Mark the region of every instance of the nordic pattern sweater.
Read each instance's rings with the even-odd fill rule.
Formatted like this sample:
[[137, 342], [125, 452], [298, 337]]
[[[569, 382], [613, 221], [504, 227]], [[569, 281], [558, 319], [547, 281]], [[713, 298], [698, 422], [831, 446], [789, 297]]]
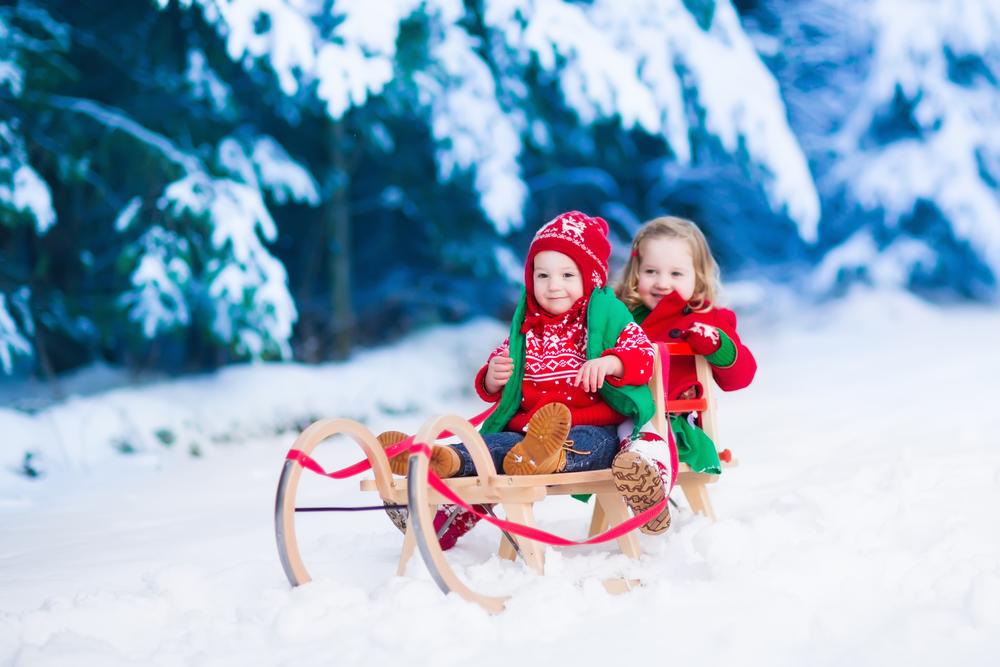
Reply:
[[[520, 323], [523, 319], [523, 307], [516, 312], [510, 336], [492, 352], [475, 378], [475, 387], [482, 400], [517, 406], [510, 418], [504, 425], [501, 418], [484, 426], [484, 432], [495, 430], [522, 430], [536, 411], [546, 403], [563, 402], [571, 411], [573, 425], [618, 425], [626, 419], [652, 413], [652, 399], [647, 387], [653, 368], [653, 348], [647, 336], [632, 319], [625, 306], [605, 288], [593, 291], [585, 308], [572, 308], [559, 320], [521, 333]], [[621, 378], [608, 376], [602, 389], [593, 394], [572, 385], [577, 373], [587, 359], [614, 354], [622, 361], [624, 372]], [[492, 395], [485, 390], [485, 378], [489, 360], [502, 353], [514, 356], [515, 372], [507, 386]], [[521, 380], [518, 387], [518, 359], [512, 351], [511, 336], [520, 337], [514, 348], [524, 346]], [[624, 412], [615, 409], [608, 401], [614, 401]]]

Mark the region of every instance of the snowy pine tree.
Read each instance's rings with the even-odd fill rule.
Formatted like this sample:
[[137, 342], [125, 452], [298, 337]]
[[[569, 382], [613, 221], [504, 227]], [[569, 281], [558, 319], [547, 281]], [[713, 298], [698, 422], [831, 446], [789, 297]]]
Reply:
[[[246, 78], [228, 82], [213, 68], [212, 59], [221, 56], [223, 67], [232, 67], [212, 34], [203, 35], [183, 12], [157, 12], [153, 6], [137, 4], [115, 12], [114, 25], [70, 3], [50, 3], [47, 10], [30, 1], [4, 12], [4, 30], [16, 39], [5, 40], [3, 84], [13, 93], [13, 118], [0, 128], [0, 185], [7, 179], [15, 188], [0, 186], [4, 225], [29, 222], [40, 236], [33, 264], [0, 290], [18, 298], [32, 297], [27, 320], [8, 312], [7, 323], [37, 324], [35, 342], [52, 339], [61, 357], [55, 366], [73, 365], [73, 354], [93, 354], [100, 349], [132, 349], [139, 353], [169, 334], [174, 341], [205, 339], [206, 343], [180, 343], [190, 357], [206, 345], [218, 345], [240, 358], [288, 358], [296, 311], [284, 267], [264, 244], [276, 242], [278, 232], [269, 207], [319, 205], [318, 185], [307, 169], [291, 157], [276, 138], [255, 130], [254, 122], [271, 122], [270, 117], [247, 112], [246, 100], [255, 105], [261, 99]], [[53, 227], [59, 202], [53, 208], [44, 179], [57, 183], [71, 218]], [[79, 74], [89, 69], [122, 73], [115, 81]], [[47, 168], [38, 176], [27, 155], [40, 155]], [[24, 329], [19, 339], [5, 349], [23, 351]], [[13, 261], [30, 258], [7, 245]], [[24, 76], [23, 60], [30, 59], [31, 76]]]
[[[814, 240], [820, 205], [806, 161], [788, 124], [778, 88], [743, 32], [729, 0], [714, 2], [648, 1], [575, 3], [558, 0], [527, 0], [470, 3], [401, 1], [374, 5], [360, 2], [313, 3], [193, 0], [226, 41], [228, 55], [248, 68], [265, 67], [282, 91], [302, 103], [314, 93], [334, 121], [350, 120], [349, 109], [372, 109], [373, 100], [384, 100], [397, 112], [419, 112], [434, 138], [437, 173], [443, 182], [468, 174], [483, 212], [501, 236], [522, 227], [526, 205], [540, 217], [553, 212], [529, 200], [536, 177], [546, 188], [552, 179], [530, 170], [556, 164], [570, 173], [558, 178], [609, 184], [600, 208], [612, 218], [632, 223], [662, 211], [668, 200], [648, 200], [637, 189], [665, 190], [657, 180], [672, 180], [676, 172], [656, 166], [666, 162], [688, 168], [703, 161], [712, 143], [761, 188], [774, 217], [788, 216], [795, 223], [776, 234], [798, 233], [806, 240]], [[629, 184], [615, 182], [636, 166], [635, 154], [608, 168], [607, 136], [598, 136], [601, 126], [612, 127], [626, 153], [635, 145], [630, 133], [647, 136], [650, 146], [639, 150], [638, 161], [657, 174]]]
[[864, 8], [874, 31], [874, 54], [861, 103], [849, 114], [837, 140], [843, 152], [836, 171], [862, 209], [883, 211], [882, 227], [858, 232], [872, 237], [879, 254], [895, 253], [900, 265], [900, 283], [928, 288], [947, 283], [968, 294], [985, 297], [1000, 275], [1000, 144], [1000, 68], [1000, 6], [989, 0], [964, 0], [952, 3], [881, 0]]
[[564, 102], [586, 128], [601, 120], [617, 120], [625, 130], [639, 130], [652, 137], [662, 138], [676, 162], [689, 166], [693, 161], [692, 140], [715, 139], [725, 151], [737, 157], [765, 190], [774, 210], [785, 211], [797, 224], [803, 238], [814, 239], [820, 204], [805, 159], [789, 126], [777, 85], [752, 48], [729, 1], [694, 3], [633, 0], [626, 2], [598, 1], [585, 5], [554, 0], [485, 3], [485, 20], [495, 35], [501, 35], [518, 69], [505, 73], [513, 97], [533, 68], [540, 68], [539, 78], [558, 82]]
[[20, 105], [28, 78], [49, 75], [49, 69], [65, 50], [65, 26], [53, 20], [45, 10], [29, 2], [14, 6], [0, 7], [0, 109], [3, 113], [0, 122], [0, 257], [5, 258], [0, 264], [0, 373], [11, 373], [17, 357], [33, 357], [35, 325], [32, 313], [32, 283], [39, 277], [27, 257], [6, 250], [20, 243], [34, 245], [56, 222], [57, 218], [49, 185], [33, 166], [22, 131], [22, 118], [25, 112]]
[[563, 209], [577, 208], [608, 217], [620, 249], [641, 220], [664, 213], [687, 215], [702, 224], [724, 268], [800, 277], [804, 262], [819, 263], [814, 283], [825, 292], [854, 279], [989, 298], [996, 295], [998, 145], [991, 128], [998, 119], [997, 12], [987, 0], [962, 0], [956, 12], [931, 2], [832, 0], [388, 0], [153, 0], [131, 3], [22, 0], [0, 7], [0, 356], [4, 372], [29, 367], [59, 371], [101, 358], [137, 366], [206, 367], [237, 358], [299, 357], [312, 360], [344, 355], [358, 342], [377, 342], [425, 323], [505, 312], [518, 279], [519, 256], [537, 225]]
[[757, 44], [781, 79], [795, 129], [814, 165], [826, 212], [819, 245], [827, 254], [814, 276], [816, 288], [827, 291], [857, 279], [880, 285], [912, 287], [925, 292], [947, 291], [977, 298], [996, 298], [1000, 263], [1000, 176], [1000, 135], [995, 131], [1000, 118], [1000, 9], [990, 0], [929, 1], [772, 0], [747, 10]]

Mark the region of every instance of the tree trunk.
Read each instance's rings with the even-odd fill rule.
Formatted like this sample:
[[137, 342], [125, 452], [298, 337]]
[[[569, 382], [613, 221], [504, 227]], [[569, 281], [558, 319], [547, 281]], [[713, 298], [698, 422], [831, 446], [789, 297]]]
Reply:
[[47, 349], [41, 327], [34, 311], [31, 316], [35, 319], [35, 323], [33, 335], [33, 342], [37, 360], [55, 400], [62, 400], [65, 396], [60, 383], [52, 365]]
[[329, 284], [332, 306], [332, 332], [331, 349], [334, 357], [340, 359], [346, 358], [350, 351], [355, 320], [351, 298], [350, 265], [351, 238], [350, 219], [350, 170], [344, 144], [345, 134], [342, 121], [333, 121], [330, 128], [329, 149], [336, 177], [336, 184], [327, 210], [326, 221], [329, 243]]
[[329, 320], [328, 315], [318, 316], [315, 302], [325, 297], [325, 290], [322, 286], [326, 281], [326, 261], [327, 233], [325, 227], [327, 214], [325, 210], [319, 210], [317, 224], [309, 226], [306, 230], [308, 237], [305, 259], [300, 263], [299, 285], [295, 301], [299, 307], [298, 342], [295, 357], [307, 363], [319, 363], [326, 353], [324, 340], [326, 325]]

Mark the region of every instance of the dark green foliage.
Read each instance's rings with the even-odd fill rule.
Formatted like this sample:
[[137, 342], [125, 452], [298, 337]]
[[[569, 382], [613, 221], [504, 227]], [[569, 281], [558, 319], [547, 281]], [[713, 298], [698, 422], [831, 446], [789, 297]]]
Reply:
[[167, 428], [163, 428], [155, 430], [154, 434], [158, 441], [163, 445], [169, 447], [173, 445], [176, 442], [177, 438], [176, 434], [171, 430]]
[[44, 474], [38, 466], [35, 460], [35, 453], [28, 451], [24, 455], [21, 465], [18, 471], [20, 474], [30, 479], [36, 479], [42, 477]]
[[688, 10], [695, 18], [699, 26], [704, 30], [710, 29], [716, 8], [716, 4], [715, 0], [683, 0], [683, 3]]
[[137, 452], [136, 448], [129, 439], [119, 438], [112, 441], [112, 447], [118, 452], [122, 454], [133, 454]]

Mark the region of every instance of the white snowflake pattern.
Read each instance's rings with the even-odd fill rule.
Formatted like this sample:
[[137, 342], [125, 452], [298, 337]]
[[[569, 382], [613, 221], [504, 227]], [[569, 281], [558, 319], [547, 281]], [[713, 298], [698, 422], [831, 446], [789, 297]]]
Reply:
[[580, 240], [583, 241], [583, 234], [586, 228], [586, 223], [573, 216], [564, 216], [562, 219], [562, 226], [561, 231], [573, 234]]

